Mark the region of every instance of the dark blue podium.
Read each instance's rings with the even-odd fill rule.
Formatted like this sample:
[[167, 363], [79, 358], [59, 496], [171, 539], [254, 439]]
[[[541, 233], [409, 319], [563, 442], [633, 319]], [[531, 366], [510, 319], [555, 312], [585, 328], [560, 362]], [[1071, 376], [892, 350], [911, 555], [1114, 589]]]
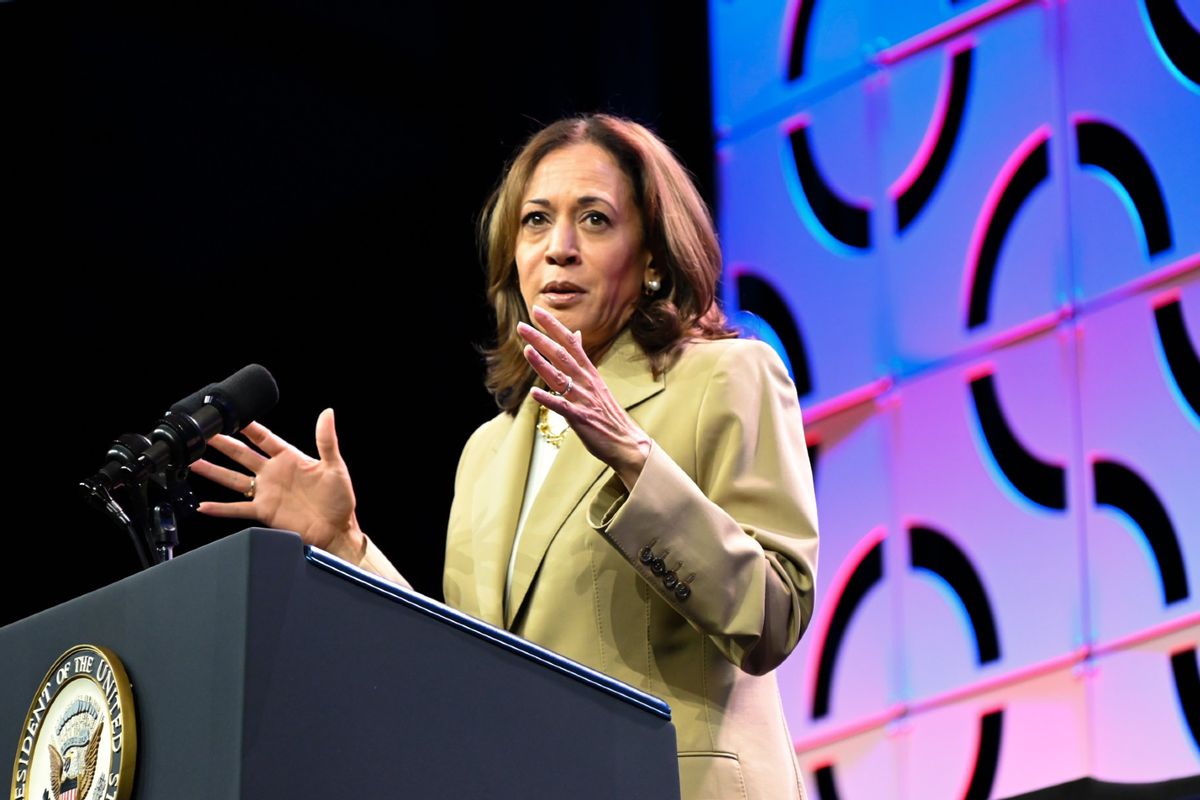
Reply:
[[253, 528], [1, 629], [5, 676], [0, 693], [0, 742], [15, 748], [22, 722], [42, 676], [60, 654], [80, 642], [105, 646], [120, 656], [134, 687], [139, 742], [133, 798], [324, 798], [387, 797], [440, 798], [679, 798], [674, 729], [662, 701], [415, 593], [408, 592], [302, 544], [295, 534]]

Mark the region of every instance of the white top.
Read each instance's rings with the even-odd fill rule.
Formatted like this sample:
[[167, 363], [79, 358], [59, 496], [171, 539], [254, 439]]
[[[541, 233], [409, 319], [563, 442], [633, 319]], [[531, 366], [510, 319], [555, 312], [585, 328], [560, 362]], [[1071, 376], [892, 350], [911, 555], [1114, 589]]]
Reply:
[[[531, 458], [523, 500], [517, 524], [515, 537], [507, 571], [504, 596], [505, 616], [508, 612], [509, 596], [517, 551], [525, 522], [538, 493], [558, 453], [559, 448], [549, 443], [537, 428], [535, 420]], [[566, 419], [552, 410], [548, 410], [548, 425], [552, 434], [559, 434], [566, 430], [568, 426]]]

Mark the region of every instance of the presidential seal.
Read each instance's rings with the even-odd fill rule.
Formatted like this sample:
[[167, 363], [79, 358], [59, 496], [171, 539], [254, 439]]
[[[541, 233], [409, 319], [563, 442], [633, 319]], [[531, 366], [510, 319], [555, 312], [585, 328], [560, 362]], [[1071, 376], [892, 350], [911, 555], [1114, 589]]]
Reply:
[[10, 800], [126, 800], [130, 795], [136, 751], [136, 730], [131, 686], [121, 663], [112, 651], [93, 645], [78, 645], [60, 656], [39, 685], [22, 728], [14, 766]]

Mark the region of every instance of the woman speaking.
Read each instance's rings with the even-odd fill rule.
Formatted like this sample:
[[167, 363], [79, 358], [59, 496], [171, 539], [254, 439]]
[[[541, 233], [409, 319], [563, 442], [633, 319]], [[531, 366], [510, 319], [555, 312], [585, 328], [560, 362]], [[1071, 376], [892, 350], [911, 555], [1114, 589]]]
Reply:
[[[814, 493], [796, 391], [779, 357], [764, 343], [736, 338], [715, 300], [721, 256], [709, 213], [685, 170], [653, 132], [634, 122], [605, 114], [560, 120], [536, 133], [517, 154], [485, 209], [482, 225], [490, 301], [496, 317], [496, 344], [487, 353], [487, 385], [502, 410], [472, 433], [459, 460], [447, 532], [444, 592], [448, 604], [664, 699], [673, 708], [683, 798], [795, 799], [804, 795], [772, 670], [792, 651], [812, 616], [818, 539]], [[353, 487], [338, 449], [332, 409], [318, 418], [314, 460], [255, 423], [243, 433], [258, 449], [222, 436], [211, 443], [251, 474], [197, 461], [194, 471], [248, 497], [242, 502], [201, 504], [203, 513], [246, 518], [299, 533], [305, 541], [396, 582], [407, 582], [357, 525]]]

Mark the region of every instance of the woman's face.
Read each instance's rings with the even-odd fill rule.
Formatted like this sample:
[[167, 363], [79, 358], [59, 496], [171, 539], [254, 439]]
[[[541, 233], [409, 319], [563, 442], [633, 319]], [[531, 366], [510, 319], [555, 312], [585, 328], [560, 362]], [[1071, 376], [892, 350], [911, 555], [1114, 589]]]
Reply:
[[533, 305], [543, 306], [572, 331], [581, 331], [585, 349], [592, 354], [612, 340], [632, 315], [651, 257], [643, 242], [643, 231], [630, 180], [607, 151], [593, 143], [565, 146], [544, 156], [531, 176], [522, 200], [520, 225], [515, 250], [520, 289], [531, 319]]

